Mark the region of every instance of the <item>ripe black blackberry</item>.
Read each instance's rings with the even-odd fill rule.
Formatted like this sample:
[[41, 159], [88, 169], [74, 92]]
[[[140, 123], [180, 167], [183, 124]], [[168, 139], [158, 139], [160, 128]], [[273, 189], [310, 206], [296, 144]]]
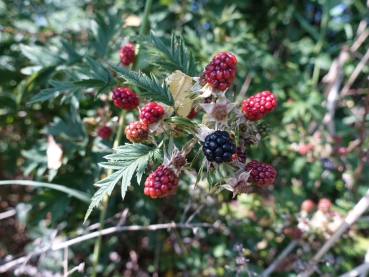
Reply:
[[333, 161], [327, 158], [323, 158], [322, 160], [321, 158], [321, 164], [324, 170], [333, 171], [335, 168], [335, 166]]
[[203, 148], [204, 153], [206, 157], [209, 162], [215, 162], [219, 164], [225, 162], [232, 162], [232, 155], [236, 153], [236, 146], [232, 142], [230, 138], [229, 133], [225, 131], [216, 131], [205, 138], [205, 142]]

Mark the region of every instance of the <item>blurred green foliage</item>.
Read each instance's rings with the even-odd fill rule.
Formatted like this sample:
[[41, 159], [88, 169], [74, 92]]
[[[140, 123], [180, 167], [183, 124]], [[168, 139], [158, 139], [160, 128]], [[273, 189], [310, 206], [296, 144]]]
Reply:
[[[236, 263], [237, 252], [233, 248], [236, 243], [242, 243], [249, 270], [260, 273], [291, 240], [280, 233], [286, 215], [298, 213], [303, 199], [330, 198], [336, 210], [345, 215], [366, 191], [368, 177], [368, 118], [362, 123], [368, 84], [369, 65], [365, 64], [347, 93], [339, 96], [331, 122], [335, 127], [335, 134], [330, 130], [326, 121], [328, 96], [333, 82], [324, 79], [342, 50], [355, 44], [367, 28], [369, 11], [364, 2], [358, 0], [344, 1], [328, 0], [280, 1], [276, 0], [190, 1], [161, 0], [154, 2], [150, 16], [150, 27], [169, 47], [172, 33], [182, 38], [193, 54], [196, 67], [187, 69], [198, 77], [213, 55], [221, 51], [230, 51], [238, 57], [237, 76], [232, 90], [235, 100], [242, 101], [246, 96], [268, 89], [277, 95], [279, 107], [264, 119], [273, 127], [272, 136], [247, 150], [248, 157], [272, 164], [279, 173], [274, 185], [249, 195], [242, 195], [234, 199], [225, 191], [216, 196], [210, 196], [205, 180], [197, 188], [193, 188], [196, 178], [189, 174], [182, 174], [177, 194], [167, 199], [153, 200], [143, 195], [141, 186], [133, 182], [123, 202], [119, 190], [113, 190], [106, 218], [113, 218], [106, 226], [117, 224], [114, 215], [125, 209], [130, 209], [125, 225], [142, 225], [185, 220], [203, 204], [202, 209], [191, 222], [222, 222], [226, 229], [197, 228], [194, 232], [188, 229], [148, 232], [127, 232], [105, 237], [99, 268], [102, 276], [148, 276], [156, 271], [161, 276], [235, 276], [240, 265]], [[94, 195], [94, 184], [106, 174], [97, 164], [111, 151], [112, 141], [103, 141], [91, 133], [85, 118], [102, 118], [100, 110], [114, 119], [120, 111], [98, 95], [108, 94], [112, 86], [121, 85], [122, 79], [114, 78], [105, 63], [118, 64], [120, 47], [129, 41], [140, 41], [135, 17], [142, 17], [145, 1], [29, 0], [0, 0], [0, 179], [31, 179], [56, 183]], [[41, 237], [47, 243], [53, 229], [58, 228], [63, 235], [72, 237], [80, 230], [87, 205], [62, 193], [43, 188], [34, 188], [30, 200], [12, 204], [31, 205], [26, 229], [31, 240]], [[368, 225], [361, 221], [356, 225], [356, 236], [341, 240], [329, 253], [343, 258], [335, 274], [341, 274], [361, 263], [368, 246]], [[340, 88], [346, 83], [369, 47], [367, 38], [347, 56], [338, 75], [342, 74]], [[88, 241], [70, 248], [70, 266], [85, 262], [87, 275], [91, 272], [92, 242]], [[47, 168], [47, 134], [52, 134], [63, 149], [63, 164], [57, 171]], [[163, 77], [169, 73], [157, 68], [161, 60], [143, 49], [136, 66], [145, 73]], [[63, 257], [56, 251], [41, 266], [58, 272]], [[360, 180], [355, 180], [362, 148], [366, 158]], [[321, 166], [322, 157], [333, 160], [336, 168], [330, 172]], [[346, 156], [334, 156], [333, 149], [338, 146], [347, 147], [351, 150]], [[10, 242], [0, 242], [2, 258], [11, 253]], [[0, 186], [1, 201], [8, 201], [8, 190]], [[88, 223], [98, 222], [97, 210], [92, 212]], [[298, 258], [308, 261], [314, 255], [307, 251]], [[321, 267], [322, 272], [333, 272], [335, 265]], [[300, 148], [308, 144], [314, 145], [313, 150], [305, 152]], [[136, 115], [127, 112], [126, 122], [131, 122]], [[361, 125], [364, 124], [363, 141], [359, 146]], [[281, 271], [272, 276], [286, 276], [287, 272]], [[288, 276], [298, 276], [292, 268]], [[240, 272], [238, 276], [248, 276], [246, 272]], [[337, 142], [334, 136], [339, 136], [342, 142]], [[178, 140], [184, 145], [186, 137]], [[193, 166], [199, 169], [199, 161]], [[114, 260], [112, 253], [119, 254]]]

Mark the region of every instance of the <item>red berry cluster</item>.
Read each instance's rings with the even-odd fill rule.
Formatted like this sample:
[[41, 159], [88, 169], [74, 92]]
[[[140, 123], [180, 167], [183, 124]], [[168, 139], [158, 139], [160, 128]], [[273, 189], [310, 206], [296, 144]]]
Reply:
[[147, 140], [149, 135], [149, 130], [148, 126], [144, 123], [139, 121], [134, 121], [136, 122], [132, 122], [126, 126], [125, 130], [126, 138], [132, 142], [138, 143], [143, 142]]
[[320, 200], [318, 204], [317, 209], [324, 213], [328, 213], [330, 211], [332, 204], [332, 203], [329, 199], [325, 198], [324, 198], [320, 199]]
[[178, 185], [178, 178], [176, 174], [169, 168], [164, 166], [165, 165], [160, 165], [156, 170], [149, 175], [145, 182], [144, 194], [153, 198], [159, 198], [167, 196], [173, 192]]
[[315, 205], [313, 201], [309, 199], [308, 199], [304, 201], [303, 202], [301, 205], [301, 211], [305, 211], [309, 213], [313, 211], [315, 207]]
[[123, 46], [120, 51], [120, 57], [121, 61], [124, 65], [128, 65], [132, 63], [134, 61], [135, 55], [135, 49], [133, 44], [127, 44]]
[[248, 181], [249, 182], [253, 184], [261, 186], [266, 185], [272, 184], [274, 182], [276, 175], [276, 171], [271, 165], [254, 160], [246, 164], [245, 170], [248, 171], [252, 170], [251, 171]]
[[246, 116], [250, 121], [256, 121], [262, 118], [268, 113], [272, 112], [277, 106], [276, 96], [272, 93], [269, 91], [263, 91], [251, 96], [243, 101], [242, 105], [242, 109]]
[[98, 129], [97, 134], [97, 135], [103, 139], [107, 139], [111, 137], [112, 133], [113, 132], [111, 128], [107, 126], [102, 126]]
[[132, 110], [138, 107], [139, 103], [139, 99], [137, 95], [128, 88], [118, 87], [113, 90], [112, 95], [112, 99], [114, 103], [114, 105], [121, 108], [125, 110]]
[[164, 112], [165, 112], [163, 107], [155, 102], [150, 102], [143, 107], [141, 108], [140, 115], [140, 119], [146, 124], [152, 124], [158, 122], [164, 114]]
[[212, 58], [212, 61], [205, 67], [206, 77], [207, 82], [211, 87], [216, 88], [220, 90], [224, 90], [230, 87], [235, 77], [237, 60], [235, 56], [231, 53], [227, 52], [220, 52]]

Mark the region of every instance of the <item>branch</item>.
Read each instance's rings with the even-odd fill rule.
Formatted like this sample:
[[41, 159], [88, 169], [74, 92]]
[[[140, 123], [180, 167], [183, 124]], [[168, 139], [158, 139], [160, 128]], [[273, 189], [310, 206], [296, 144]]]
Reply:
[[340, 94], [341, 94], [341, 98], [342, 97], [346, 94], [353, 83], [356, 79], [359, 74], [369, 59], [369, 48], [366, 53], [354, 70], [346, 84], [342, 90]]
[[90, 239], [111, 234], [118, 232], [127, 231], [155, 231], [160, 229], [175, 228], [188, 228], [192, 229], [198, 227], [212, 228], [223, 229], [224, 227], [219, 224], [200, 223], [192, 224], [180, 223], [176, 223], [172, 222], [172, 223], [161, 224], [157, 224], [145, 226], [134, 225], [130, 226], [116, 227], [112, 227], [75, 238], [61, 243], [53, 244], [49, 245], [38, 250], [32, 253], [31, 257], [22, 257], [4, 264], [0, 266], [0, 273], [3, 273], [9, 270], [15, 266], [22, 263], [32, 257], [38, 256], [44, 253], [51, 251], [56, 251]]
[[266, 277], [270, 275], [275, 269], [282, 260], [294, 249], [298, 242], [298, 240], [294, 240], [290, 242], [290, 243], [281, 253], [273, 262], [274, 263], [270, 264], [268, 268], [263, 272], [261, 276], [264, 277]]
[[0, 220], [10, 217], [14, 216], [16, 214], [16, 210], [12, 209], [5, 212], [1, 213], [0, 214]]
[[297, 276], [300, 277], [308, 277], [315, 271], [315, 267], [318, 262], [323, 256], [341, 236], [368, 208], [369, 206], [369, 188], [366, 193], [362, 198], [351, 211], [347, 216], [342, 224], [338, 229], [331, 237], [323, 246], [320, 250], [313, 258], [310, 262], [311, 267], [309, 268], [307, 272], [302, 273]]

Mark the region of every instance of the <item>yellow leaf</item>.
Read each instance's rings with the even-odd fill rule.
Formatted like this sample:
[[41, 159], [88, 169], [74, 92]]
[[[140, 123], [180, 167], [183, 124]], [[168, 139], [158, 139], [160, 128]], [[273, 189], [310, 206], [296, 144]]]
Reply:
[[169, 89], [172, 95], [175, 102], [175, 107], [179, 116], [183, 117], [187, 117], [187, 116], [191, 110], [192, 101], [187, 97], [193, 84], [192, 78], [189, 76], [178, 70], [176, 70], [166, 78], [166, 80], [169, 86]]

